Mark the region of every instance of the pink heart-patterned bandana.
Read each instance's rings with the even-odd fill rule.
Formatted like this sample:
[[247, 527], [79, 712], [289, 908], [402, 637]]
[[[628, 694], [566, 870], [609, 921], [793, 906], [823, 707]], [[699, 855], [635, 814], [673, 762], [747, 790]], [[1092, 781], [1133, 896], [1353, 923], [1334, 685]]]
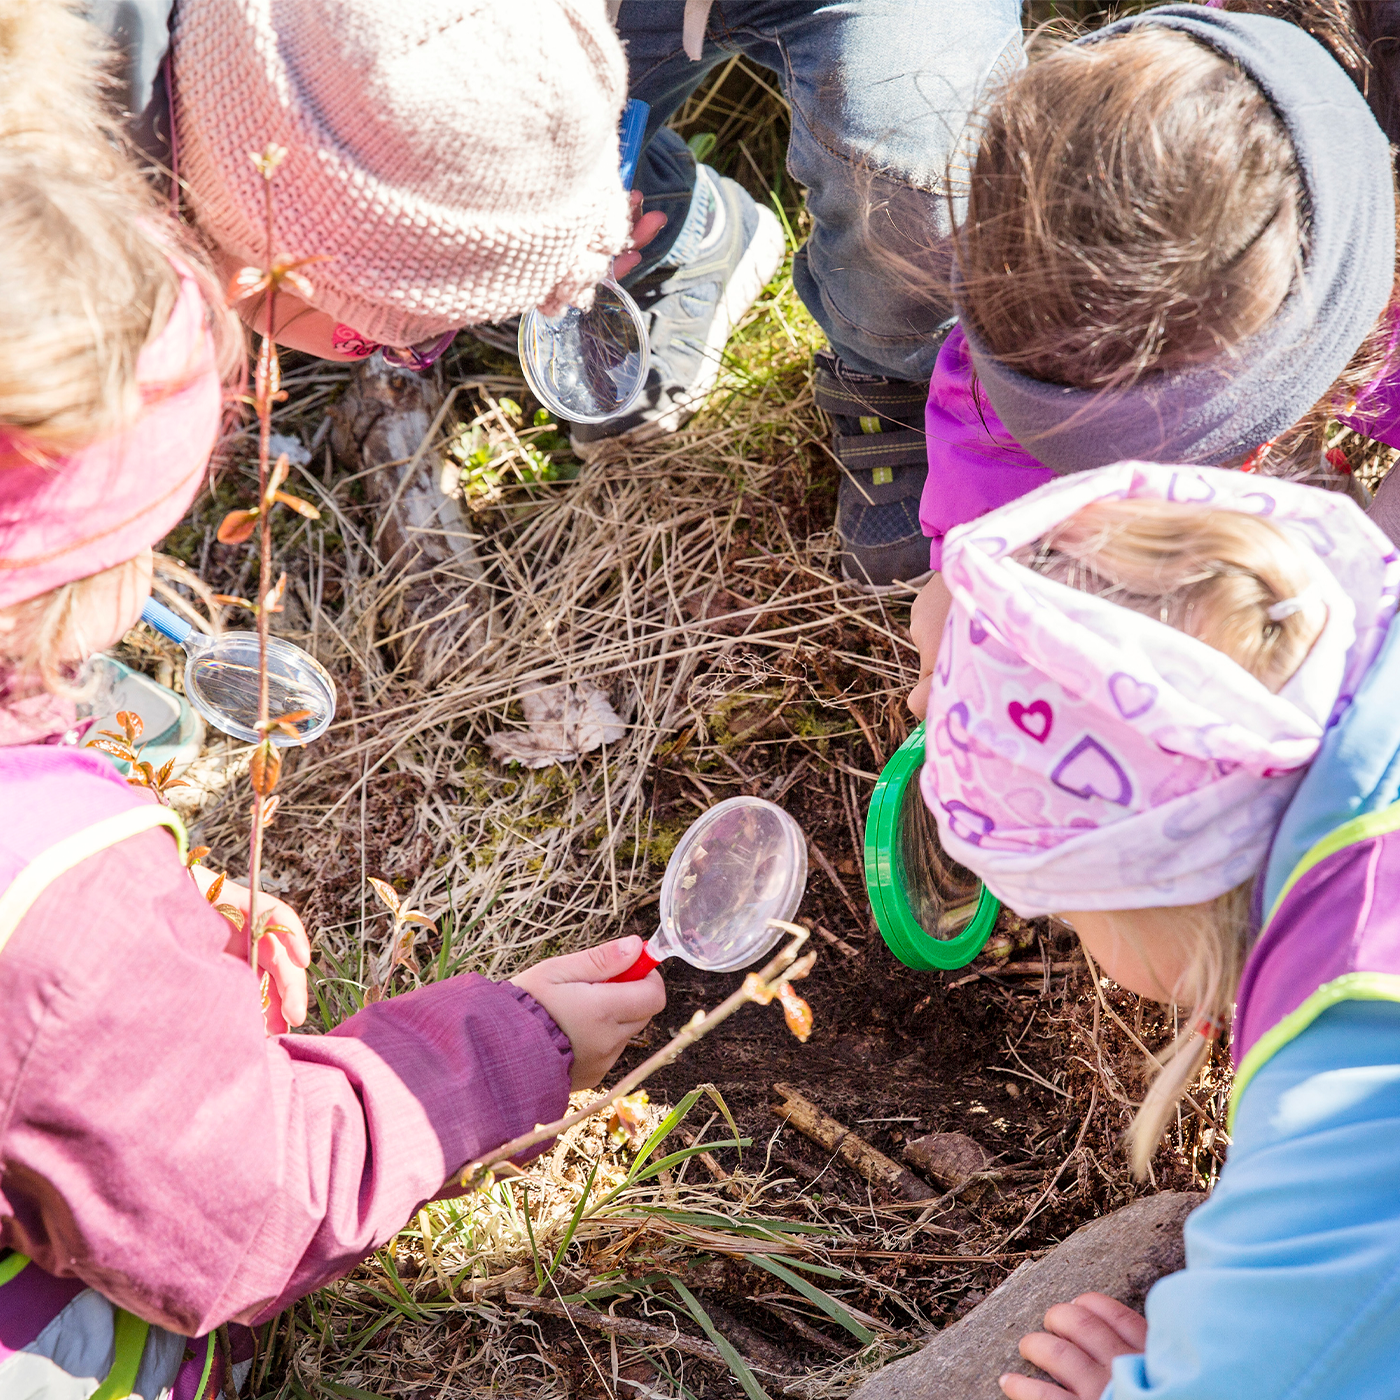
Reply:
[[[1208, 901], [1248, 879], [1263, 862], [1274, 827], [1323, 736], [1374, 659], [1400, 596], [1400, 554], [1349, 498], [1314, 487], [1217, 468], [1127, 462], [1064, 477], [947, 535], [943, 574], [954, 599], [932, 678], [921, 789], [948, 854], [978, 874], [995, 894], [1024, 917], [1067, 911], [1177, 906]], [[1305, 547], [1315, 586], [1328, 609], [1328, 622], [1301, 667], [1276, 695], [1223, 653], [1164, 623], [1039, 575], [1010, 557], [1092, 502], [1113, 499], [1166, 500], [1263, 516]]]

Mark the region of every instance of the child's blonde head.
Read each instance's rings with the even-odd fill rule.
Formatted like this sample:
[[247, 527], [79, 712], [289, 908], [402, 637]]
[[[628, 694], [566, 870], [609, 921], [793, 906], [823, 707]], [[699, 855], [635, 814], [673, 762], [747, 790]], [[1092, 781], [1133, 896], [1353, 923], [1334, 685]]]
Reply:
[[231, 373], [242, 351], [242, 337], [223, 305], [222, 294], [206, 263], [144, 181], [105, 102], [107, 56], [99, 46], [95, 28], [60, 0], [15, 0], [0, 8], [0, 303], [5, 313], [5, 355], [0, 361], [0, 430], [40, 453], [84, 445], [110, 433], [141, 410], [135, 368], [141, 349], [162, 330], [178, 295], [179, 277], [168, 256], [175, 251], [203, 286], [224, 372]]
[[[1175, 627], [1218, 649], [1276, 693], [1299, 668], [1326, 623], [1326, 608], [1319, 600], [1294, 610], [1279, 605], [1306, 598], [1312, 578], [1305, 550], [1267, 519], [1240, 513], [1151, 500], [1104, 500], [1084, 508], [1015, 557], [1037, 572]], [[1143, 1175], [1174, 1108], [1207, 1056], [1214, 1035], [1201, 1032], [1228, 1024], [1248, 944], [1250, 883], [1205, 904], [1153, 913], [1172, 918], [1188, 949], [1184, 971], [1169, 990], [1173, 1001], [1192, 1007], [1187, 1028], [1173, 1044], [1130, 1130], [1133, 1165]], [[1144, 911], [1124, 910], [1100, 917], [1106, 932], [1134, 944]], [[1152, 948], [1140, 947], [1142, 963], [1152, 966]]]
[[[106, 56], [98, 45], [95, 28], [60, 0], [15, 0], [0, 11], [0, 303], [5, 313], [5, 354], [0, 359], [0, 473], [15, 473], [3, 498], [7, 542], [32, 514], [24, 495], [38, 463], [44, 472], [63, 470], [65, 456], [114, 436], [151, 408], [151, 398], [180, 386], [148, 383], [137, 374], [142, 351], [164, 331], [181, 295], [181, 273], [171, 261], [172, 252], [200, 290], [220, 372], [227, 379], [241, 361], [242, 339], [211, 273], [142, 178], [104, 101]], [[136, 597], [133, 590], [149, 570], [149, 552], [94, 573], [25, 598], [26, 547], [7, 560], [7, 606], [0, 610], [0, 705], [39, 689], [69, 689], [103, 599]], [[194, 450], [188, 443], [161, 441], [173, 460]], [[156, 464], [136, 462], [121, 467], [160, 479]]]

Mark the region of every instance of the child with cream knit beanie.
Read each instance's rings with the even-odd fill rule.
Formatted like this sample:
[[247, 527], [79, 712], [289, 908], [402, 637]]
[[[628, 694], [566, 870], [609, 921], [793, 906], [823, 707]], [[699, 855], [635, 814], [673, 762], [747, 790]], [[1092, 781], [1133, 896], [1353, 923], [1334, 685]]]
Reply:
[[[279, 295], [278, 340], [330, 359], [359, 359], [377, 346], [441, 350], [459, 328], [540, 306], [558, 311], [597, 283], [629, 240], [629, 202], [619, 179], [617, 127], [626, 92], [626, 61], [600, 0], [524, 0], [509, 6], [465, 0], [419, 0], [411, 6], [340, 0], [179, 0], [170, 17], [169, 59], [152, 87], [128, 35], [118, 35], [138, 73], [127, 98], [147, 133], [164, 137], [163, 160], [176, 174], [193, 218], [224, 274], [265, 263], [268, 251], [264, 182], [249, 157], [273, 144], [286, 150], [272, 189], [272, 251], [275, 258], [314, 258], [312, 305]], [[139, 7], [148, 31], [159, 31], [169, 6], [150, 0]], [[96, 18], [116, 31], [116, 9], [102, 2]]]

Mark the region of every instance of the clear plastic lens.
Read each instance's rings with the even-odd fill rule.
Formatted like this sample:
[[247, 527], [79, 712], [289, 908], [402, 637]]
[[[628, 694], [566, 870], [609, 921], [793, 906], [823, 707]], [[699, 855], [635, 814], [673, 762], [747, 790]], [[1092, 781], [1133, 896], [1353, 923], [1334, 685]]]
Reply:
[[924, 802], [918, 781], [912, 781], [904, 790], [898, 835], [904, 891], [915, 919], [928, 936], [942, 940], [951, 939], [965, 928], [977, 911], [981, 889], [980, 880], [971, 872], [943, 852], [935, 819]]
[[[186, 696], [204, 718], [223, 732], [250, 743], [258, 740], [258, 638], [254, 632], [225, 633], [208, 647], [189, 657], [184, 676]], [[305, 710], [311, 713], [305, 718], [291, 722], [296, 738], [279, 729], [272, 730], [273, 743], [283, 747], [304, 744], [319, 736], [329, 725], [335, 713], [335, 687], [327, 672], [303, 650], [275, 637], [269, 639], [268, 668], [270, 718]]]
[[660, 927], [657, 938], [667, 951], [704, 970], [725, 971], [745, 966], [767, 953], [783, 936], [782, 930], [770, 927], [768, 920], [790, 920], [796, 912], [805, 887], [807, 864], [805, 840], [795, 821], [775, 805], [758, 798], [740, 797], [721, 803], [698, 819], [685, 833], [668, 863], [660, 899]]
[[562, 419], [578, 423], [596, 423], [622, 415], [632, 406], [645, 384], [650, 359], [645, 323], [633, 299], [616, 283], [608, 279], [596, 287], [593, 305], [586, 313], [573, 306], [553, 318], [533, 309], [520, 319], [519, 354], [525, 377], [541, 403]]

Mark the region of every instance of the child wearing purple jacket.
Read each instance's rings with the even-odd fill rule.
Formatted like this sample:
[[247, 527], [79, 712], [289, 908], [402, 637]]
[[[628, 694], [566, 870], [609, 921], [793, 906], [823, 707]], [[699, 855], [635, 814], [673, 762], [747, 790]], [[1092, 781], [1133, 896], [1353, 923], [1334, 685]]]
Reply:
[[937, 571], [945, 532], [1062, 475], [1133, 458], [1198, 463], [1291, 476], [1324, 474], [1322, 428], [1335, 415], [1374, 435], [1400, 441], [1394, 352], [1395, 208], [1389, 135], [1400, 134], [1392, 56], [1400, 27], [1392, 4], [1325, 4], [1315, 0], [1238, 0], [1227, 10], [1198, 5], [1166, 5], [1100, 28], [1042, 58], [1003, 86], [980, 129], [956, 241], [955, 291], [960, 322], [941, 348], [925, 410], [929, 469], [919, 513]]
[[[76, 168], [0, 148], [0, 300], [8, 314], [0, 389], [0, 1396], [193, 1399], [219, 1393], [226, 1361], [214, 1333], [225, 1322], [255, 1324], [351, 1267], [391, 1237], [422, 1203], [446, 1191], [465, 1163], [564, 1111], [570, 1089], [594, 1085], [666, 998], [660, 977], [606, 986], [641, 950], [635, 937], [541, 963], [505, 984], [466, 974], [366, 1008], [326, 1035], [267, 1036], [246, 942], [206, 901], [186, 867], [182, 822], [78, 742], [73, 679], [85, 658], [118, 639], [137, 619], [151, 580], [151, 545], [177, 523], [199, 490], [221, 417], [224, 310], [202, 283], [132, 175]], [[297, 917], [283, 904], [259, 951], [285, 1021], [303, 1020], [310, 949]]]

